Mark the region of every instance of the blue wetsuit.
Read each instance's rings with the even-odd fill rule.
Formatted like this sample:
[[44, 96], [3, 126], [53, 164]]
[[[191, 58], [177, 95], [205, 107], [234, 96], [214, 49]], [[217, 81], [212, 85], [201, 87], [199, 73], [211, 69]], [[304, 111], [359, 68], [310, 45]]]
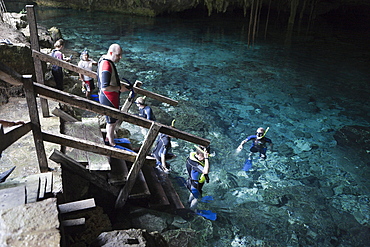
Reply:
[[244, 142], [248, 142], [248, 141], [252, 140], [251, 147], [250, 146], [250, 151], [254, 153], [258, 152], [265, 155], [267, 150], [267, 145], [265, 144], [269, 143], [272, 144], [272, 140], [266, 137], [260, 138], [262, 139], [257, 139], [257, 136], [255, 135], [250, 135], [252, 136], [248, 136], [244, 141]]
[[168, 135], [161, 133], [159, 135], [154, 149], [153, 150], [152, 154], [156, 159], [156, 163], [157, 165], [161, 165], [161, 157], [163, 153], [165, 155], [165, 159], [170, 159], [174, 157], [174, 154], [171, 153], [171, 139]]
[[155, 121], [156, 119], [152, 110], [149, 106], [145, 106], [144, 108], [139, 108], [139, 116], [142, 117], [146, 118], [146, 119]]
[[202, 195], [202, 188], [204, 184], [204, 180], [203, 182], [200, 181], [203, 173], [204, 167], [204, 162], [198, 160], [195, 156], [196, 152], [191, 152], [186, 162], [186, 166], [189, 177], [187, 186], [190, 191], [194, 196], [196, 198], [200, 198]]

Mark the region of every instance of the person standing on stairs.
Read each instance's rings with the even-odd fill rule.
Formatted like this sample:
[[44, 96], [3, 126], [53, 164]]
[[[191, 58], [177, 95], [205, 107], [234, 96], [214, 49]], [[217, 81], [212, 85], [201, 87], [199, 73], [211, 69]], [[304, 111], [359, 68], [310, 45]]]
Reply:
[[[97, 70], [99, 90], [99, 101], [101, 104], [119, 109], [120, 99], [120, 93], [122, 92], [129, 91], [132, 87], [132, 85], [128, 86], [121, 85], [121, 84], [115, 64], [119, 62], [122, 57], [122, 49], [119, 44], [112, 44], [109, 48], [107, 54], [102, 56], [99, 61]], [[114, 140], [114, 132], [117, 120], [117, 119], [106, 115], [106, 132], [107, 130], [106, 138], [106, 142], [111, 146], [115, 146], [116, 144]]]

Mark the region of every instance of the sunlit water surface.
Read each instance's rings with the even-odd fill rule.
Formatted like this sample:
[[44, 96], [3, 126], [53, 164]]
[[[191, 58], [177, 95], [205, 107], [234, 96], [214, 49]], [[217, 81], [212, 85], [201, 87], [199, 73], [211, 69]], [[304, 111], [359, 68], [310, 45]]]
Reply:
[[[177, 128], [211, 140], [211, 148], [215, 155], [211, 160], [211, 182], [205, 185], [204, 192], [216, 199], [211, 203], [198, 205], [204, 209], [209, 209], [217, 213], [218, 219], [213, 222], [214, 238], [208, 241], [209, 246], [298, 246], [297, 244], [315, 246], [329, 246], [339, 244], [357, 246], [369, 240], [369, 156], [361, 156], [354, 150], [338, 147], [333, 134], [345, 125], [369, 126], [369, 50], [364, 49], [366, 42], [355, 34], [342, 32], [330, 33], [334, 29], [328, 28], [312, 37], [299, 37], [300, 43], [294, 40], [289, 48], [284, 45], [284, 35], [264, 39], [260, 34], [252, 48], [247, 46], [247, 19], [238, 20], [202, 18], [196, 19], [131, 17], [117, 14], [89, 13], [67, 10], [37, 9], [38, 23], [46, 27], [56, 26], [60, 28], [69, 49], [80, 52], [86, 47], [90, 52], [90, 56], [97, 60], [113, 42], [122, 45], [124, 57], [118, 65], [119, 75], [132, 81], [141, 80], [144, 88], [180, 101], [176, 108], [150, 101], [162, 121], [167, 124], [175, 117]], [[268, 152], [267, 162], [258, 161], [255, 155], [254, 170], [246, 174], [242, 169], [247, 154], [248, 144], [240, 154], [235, 152], [237, 145], [248, 135], [253, 134], [258, 126], [271, 127], [267, 135], [274, 141], [274, 152]], [[172, 177], [185, 176], [185, 160], [188, 153], [195, 148], [193, 144], [174, 139], [178, 145], [172, 149], [178, 157], [172, 162]]]

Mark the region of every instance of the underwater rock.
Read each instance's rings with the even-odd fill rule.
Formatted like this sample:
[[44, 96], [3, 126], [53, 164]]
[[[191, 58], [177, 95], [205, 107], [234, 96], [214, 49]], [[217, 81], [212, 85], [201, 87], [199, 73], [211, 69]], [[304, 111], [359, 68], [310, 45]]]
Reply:
[[295, 146], [293, 148], [295, 154], [301, 154], [299, 153], [310, 151], [312, 149], [311, 144], [307, 141], [303, 139], [299, 139], [294, 141]]
[[164, 247], [168, 246], [167, 244], [161, 235], [157, 233], [150, 233], [145, 230], [139, 229], [130, 229], [126, 230], [119, 230], [101, 233], [98, 237], [90, 246], [94, 247], [103, 246], [135, 246], [140, 247], [153, 246]]
[[148, 230], [149, 231], [155, 231], [162, 232], [167, 226], [166, 220], [162, 217], [160, 217], [150, 214], [145, 214], [145, 215], [135, 218], [132, 223], [135, 228], [144, 228]]
[[365, 153], [370, 151], [370, 127], [361, 126], [357, 126], [356, 125], [352, 126], [345, 126], [335, 132], [334, 137], [337, 142], [338, 146], [345, 147], [350, 147], [354, 148], [358, 151], [361, 151]]

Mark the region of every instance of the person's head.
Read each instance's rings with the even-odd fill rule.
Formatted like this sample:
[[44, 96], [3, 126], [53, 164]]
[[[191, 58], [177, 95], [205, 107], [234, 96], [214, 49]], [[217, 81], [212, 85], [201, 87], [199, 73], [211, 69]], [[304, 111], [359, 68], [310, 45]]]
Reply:
[[259, 139], [263, 138], [263, 137], [265, 133], [265, 129], [261, 127], [260, 127], [256, 130], [256, 135], [258, 140]]
[[89, 55], [87, 50], [84, 50], [81, 54], [80, 58], [83, 60], [87, 61], [89, 59]]
[[204, 152], [201, 150], [203, 150], [206, 148], [202, 146], [198, 146], [200, 147], [196, 149], [196, 153], [197, 159], [201, 161], [204, 160]]
[[64, 45], [64, 40], [62, 39], [60, 39], [56, 41], [54, 45], [55, 48], [58, 49], [62, 49], [62, 48]]
[[122, 50], [120, 46], [121, 45], [116, 44], [112, 44], [109, 48], [107, 54], [107, 58], [111, 60], [111, 61], [115, 63], [119, 62], [122, 57]]
[[139, 97], [135, 100], [135, 104], [139, 107], [145, 107], [145, 99], [143, 97]]

